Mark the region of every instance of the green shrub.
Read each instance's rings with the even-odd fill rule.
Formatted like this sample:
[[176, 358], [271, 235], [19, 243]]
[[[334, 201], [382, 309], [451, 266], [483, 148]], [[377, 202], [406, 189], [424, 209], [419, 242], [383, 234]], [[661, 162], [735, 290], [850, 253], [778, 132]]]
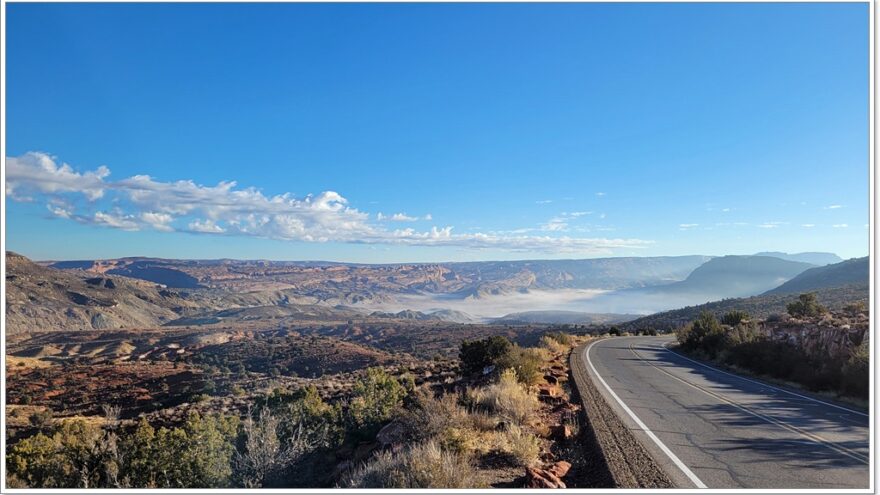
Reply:
[[480, 373], [487, 367], [494, 366], [510, 352], [513, 346], [507, 338], [502, 336], [492, 336], [484, 339], [471, 341], [467, 340], [461, 343], [459, 352], [460, 368], [462, 372], [467, 375], [475, 375]]
[[339, 404], [333, 405], [327, 404], [321, 397], [314, 384], [297, 390], [292, 396], [292, 400], [285, 404], [287, 420], [282, 425], [282, 438], [291, 438], [295, 433], [292, 428], [301, 428], [309, 441], [319, 446], [332, 447], [339, 445], [343, 440], [345, 432], [342, 410]]
[[350, 428], [357, 431], [366, 436], [373, 435], [401, 404], [406, 392], [403, 386], [393, 377], [380, 368], [368, 368], [365, 377], [357, 381], [353, 387], [353, 394], [348, 405], [346, 421]]
[[143, 419], [133, 434], [123, 439], [122, 449], [126, 454], [122, 474], [132, 486], [166, 488], [217, 488], [230, 486], [232, 472], [231, 463], [234, 450], [233, 444], [238, 432], [239, 421], [237, 417], [227, 416], [202, 416], [193, 412], [188, 416], [183, 428], [160, 428], [156, 430]]
[[687, 351], [699, 351], [707, 355], [710, 359], [714, 359], [725, 346], [725, 333], [723, 328], [712, 313], [703, 310], [695, 321], [676, 331], [677, 338], [682, 348]]
[[749, 320], [750, 318], [749, 314], [743, 311], [738, 310], [734, 310], [728, 312], [723, 315], [721, 319], [721, 323], [732, 327], [740, 324]]
[[800, 318], [805, 317], [813, 317], [818, 316], [827, 312], [827, 309], [818, 303], [817, 293], [813, 292], [801, 294], [797, 301], [787, 304], [787, 311], [791, 316]]
[[6, 465], [8, 472], [29, 488], [93, 488], [111, 485], [106, 475], [110, 470], [106, 468], [112, 461], [109, 454], [111, 443], [101, 428], [81, 420], [70, 420], [59, 423], [51, 435], [39, 433], [15, 444], [9, 451]]

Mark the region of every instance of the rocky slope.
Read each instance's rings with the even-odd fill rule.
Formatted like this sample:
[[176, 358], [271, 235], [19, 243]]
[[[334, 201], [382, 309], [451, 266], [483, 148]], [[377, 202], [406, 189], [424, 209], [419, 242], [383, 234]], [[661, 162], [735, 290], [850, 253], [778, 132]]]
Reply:
[[22, 256], [7, 251], [6, 292], [6, 330], [8, 334], [39, 331], [79, 330], [154, 327], [196, 310], [199, 305], [189, 300], [178, 291], [165, 288], [149, 282], [134, 279], [83, 272], [62, 271], [38, 265]]
[[869, 281], [869, 257], [852, 259], [831, 265], [812, 268], [803, 272], [785, 283], [765, 293], [774, 294], [799, 293], [854, 284], [867, 285]]

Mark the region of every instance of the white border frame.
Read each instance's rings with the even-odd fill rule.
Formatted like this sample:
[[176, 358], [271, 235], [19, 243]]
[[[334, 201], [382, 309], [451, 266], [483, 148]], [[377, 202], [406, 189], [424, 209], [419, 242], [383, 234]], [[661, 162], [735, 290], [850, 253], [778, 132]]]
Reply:
[[[505, 489], [422, 489], [400, 490], [376, 489], [259, 489], [255, 490], [237, 489], [24, 489], [6, 488], [6, 440], [6, 341], [5, 337], [6, 319], [5, 276], [0, 281], [0, 338], [0, 362], [3, 366], [3, 372], [0, 376], [0, 426], [5, 434], [0, 449], [0, 493], [75, 493], [90, 494], [98, 492], [117, 493], [380, 493], [390, 492], [437, 493], [504, 493]], [[869, 4], [869, 107], [868, 111], [869, 145], [869, 199], [870, 209], [869, 242], [870, 288], [869, 305], [871, 317], [869, 331], [875, 337], [875, 277], [877, 268], [875, 264], [875, 182], [877, 178], [875, 171], [875, 60], [876, 46], [875, 27], [876, 17], [875, 0], [778, 0], [774, 1], [754, 0], [608, 0], [601, 2], [589, 2], [577, 0], [556, 0], [552, 3], [854, 3]], [[677, 489], [665, 490], [655, 489], [568, 489], [569, 492], [584, 493], [784, 493], [875, 493], [875, 400], [877, 339], [874, 337], [870, 361], [871, 376], [870, 381], [870, 485], [870, 489]], [[0, 17], [2, 21], [0, 28], [0, 110], [2, 117], [0, 128], [0, 149], [3, 173], [0, 173], [0, 196], [3, 202], [0, 206], [0, 243], [5, 251], [0, 263], [4, 276], [6, 272], [6, 182], [5, 178], [6, 156], [6, 3], [73, 3], [66, 0], [19, 0], [14, 2], [0, 1]], [[76, 3], [179, 3], [175, 1], [166, 2], [118, 0], [81, 0]], [[246, 3], [239, 0], [190, 0], [185, 3]], [[483, 0], [479, 3], [538, 3], [531, 0]], [[369, 0], [321, 0], [325, 3], [379, 3]], [[515, 489], [516, 493], [549, 493], [543, 489]], [[262, 0], [258, 3], [315, 3], [283, 0]], [[417, 3], [422, 1], [385, 0], [381, 3]], [[473, 3], [468, 0], [446, 0], [441, 3]]]

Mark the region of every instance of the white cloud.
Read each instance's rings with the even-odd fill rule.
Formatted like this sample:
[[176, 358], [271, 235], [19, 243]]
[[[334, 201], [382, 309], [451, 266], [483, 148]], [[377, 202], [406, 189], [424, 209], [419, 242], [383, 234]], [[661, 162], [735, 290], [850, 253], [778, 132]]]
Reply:
[[540, 229], [544, 231], [559, 232], [568, 230], [568, 223], [564, 218], [560, 217], [553, 217], [541, 226]]
[[576, 212], [571, 212], [563, 213], [564, 216], [568, 216], [576, 218], [583, 216], [592, 214], [592, 211], [574, 211]]
[[103, 196], [106, 186], [104, 179], [111, 173], [107, 167], [102, 166], [93, 171], [81, 173], [75, 172], [68, 164], [64, 163], [57, 165], [54, 158], [48, 154], [36, 152], [29, 152], [17, 157], [6, 157], [6, 193], [15, 200], [23, 194], [43, 193], [48, 194], [71, 192], [81, 193], [91, 201], [97, 200]]
[[132, 231], [139, 230], [140, 226], [135, 217], [132, 215], [121, 213], [110, 213], [99, 211], [92, 216], [92, 223], [98, 225]]
[[679, 229], [682, 230], [691, 229], [699, 226], [699, 224], [695, 223], [682, 223], [684, 224], [679, 224]]
[[537, 204], [549, 204], [553, 202], [553, 200], [547, 199], [545, 200], [538, 200], [534, 202]]
[[409, 216], [404, 213], [396, 213], [390, 217], [390, 221], [406, 222], [410, 222], [417, 221], [420, 219], [417, 217]]
[[48, 210], [54, 215], [61, 218], [68, 219], [72, 218], [72, 212], [70, 208], [64, 206], [49, 204], [47, 205]]
[[[7, 190], [10, 198], [21, 201], [31, 199], [30, 194], [45, 201], [52, 215], [83, 223], [127, 230], [148, 229], [261, 237], [292, 241], [427, 246], [453, 246], [476, 249], [495, 249], [554, 253], [607, 254], [616, 249], [633, 249], [650, 245], [652, 241], [636, 239], [581, 238], [489, 233], [455, 234], [451, 226], [421, 231], [411, 229], [391, 230], [370, 221], [370, 215], [350, 206], [344, 196], [331, 190], [299, 199], [288, 193], [268, 197], [255, 188], [239, 188], [234, 181], [221, 182], [213, 186], [205, 186], [190, 180], [163, 182], [146, 175], [137, 175], [116, 181], [109, 181], [110, 170], [102, 166], [92, 171], [77, 172], [68, 164], [57, 165], [55, 157], [42, 153], [29, 153], [16, 157], [7, 157]], [[561, 232], [567, 229], [567, 219], [587, 212], [576, 212], [547, 223], [548, 231]], [[378, 220], [411, 221], [419, 219], [399, 213], [389, 216], [377, 215]], [[113, 206], [109, 211], [100, 207], [105, 203]], [[88, 201], [70, 201], [84, 196]], [[433, 220], [429, 213], [421, 219]]]
[[777, 228], [782, 225], [788, 225], [789, 222], [773, 221], [771, 222], [765, 222], [761, 224], [758, 224], [757, 227], [767, 229], [772, 229]]
[[607, 196], [606, 195], [606, 193], [604, 192], [596, 192], [595, 195], [599, 197]]
[[408, 215], [404, 213], [397, 213], [390, 215], [385, 215], [381, 212], [377, 214], [377, 220], [380, 221], [408, 222], [413, 222], [421, 220], [429, 221], [433, 219], [432, 215], [428, 214], [423, 217], [417, 217]]
[[211, 220], [206, 219], [204, 220], [196, 220], [188, 224], [188, 229], [193, 232], [202, 233], [215, 233], [217, 234], [224, 233], [226, 230], [215, 223]]
[[811, 228], [815, 227], [815, 224], [801, 224], [802, 227], [807, 228]]
[[847, 228], [848, 226], [849, 225], [844, 223], [842, 224], [835, 224], [831, 226], [834, 228]]
[[174, 229], [169, 225], [174, 219], [170, 214], [153, 212], [144, 212], [140, 214], [141, 220], [156, 230], [165, 231], [173, 231]]
[[829, 210], [835, 209], [839, 209], [845, 207], [842, 205], [836, 204], [832, 204], [834, 205], [830, 205], [823, 208]]

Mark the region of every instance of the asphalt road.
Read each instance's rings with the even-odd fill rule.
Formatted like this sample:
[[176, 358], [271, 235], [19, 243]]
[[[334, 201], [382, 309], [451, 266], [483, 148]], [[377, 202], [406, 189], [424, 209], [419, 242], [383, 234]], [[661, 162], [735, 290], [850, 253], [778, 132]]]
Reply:
[[687, 359], [665, 348], [673, 340], [668, 337], [624, 337], [597, 341], [585, 349], [582, 355], [591, 378], [606, 400], [655, 459], [681, 488], [869, 488], [869, 417], [864, 413], [778, 389], [772, 386], [710, 368]]

